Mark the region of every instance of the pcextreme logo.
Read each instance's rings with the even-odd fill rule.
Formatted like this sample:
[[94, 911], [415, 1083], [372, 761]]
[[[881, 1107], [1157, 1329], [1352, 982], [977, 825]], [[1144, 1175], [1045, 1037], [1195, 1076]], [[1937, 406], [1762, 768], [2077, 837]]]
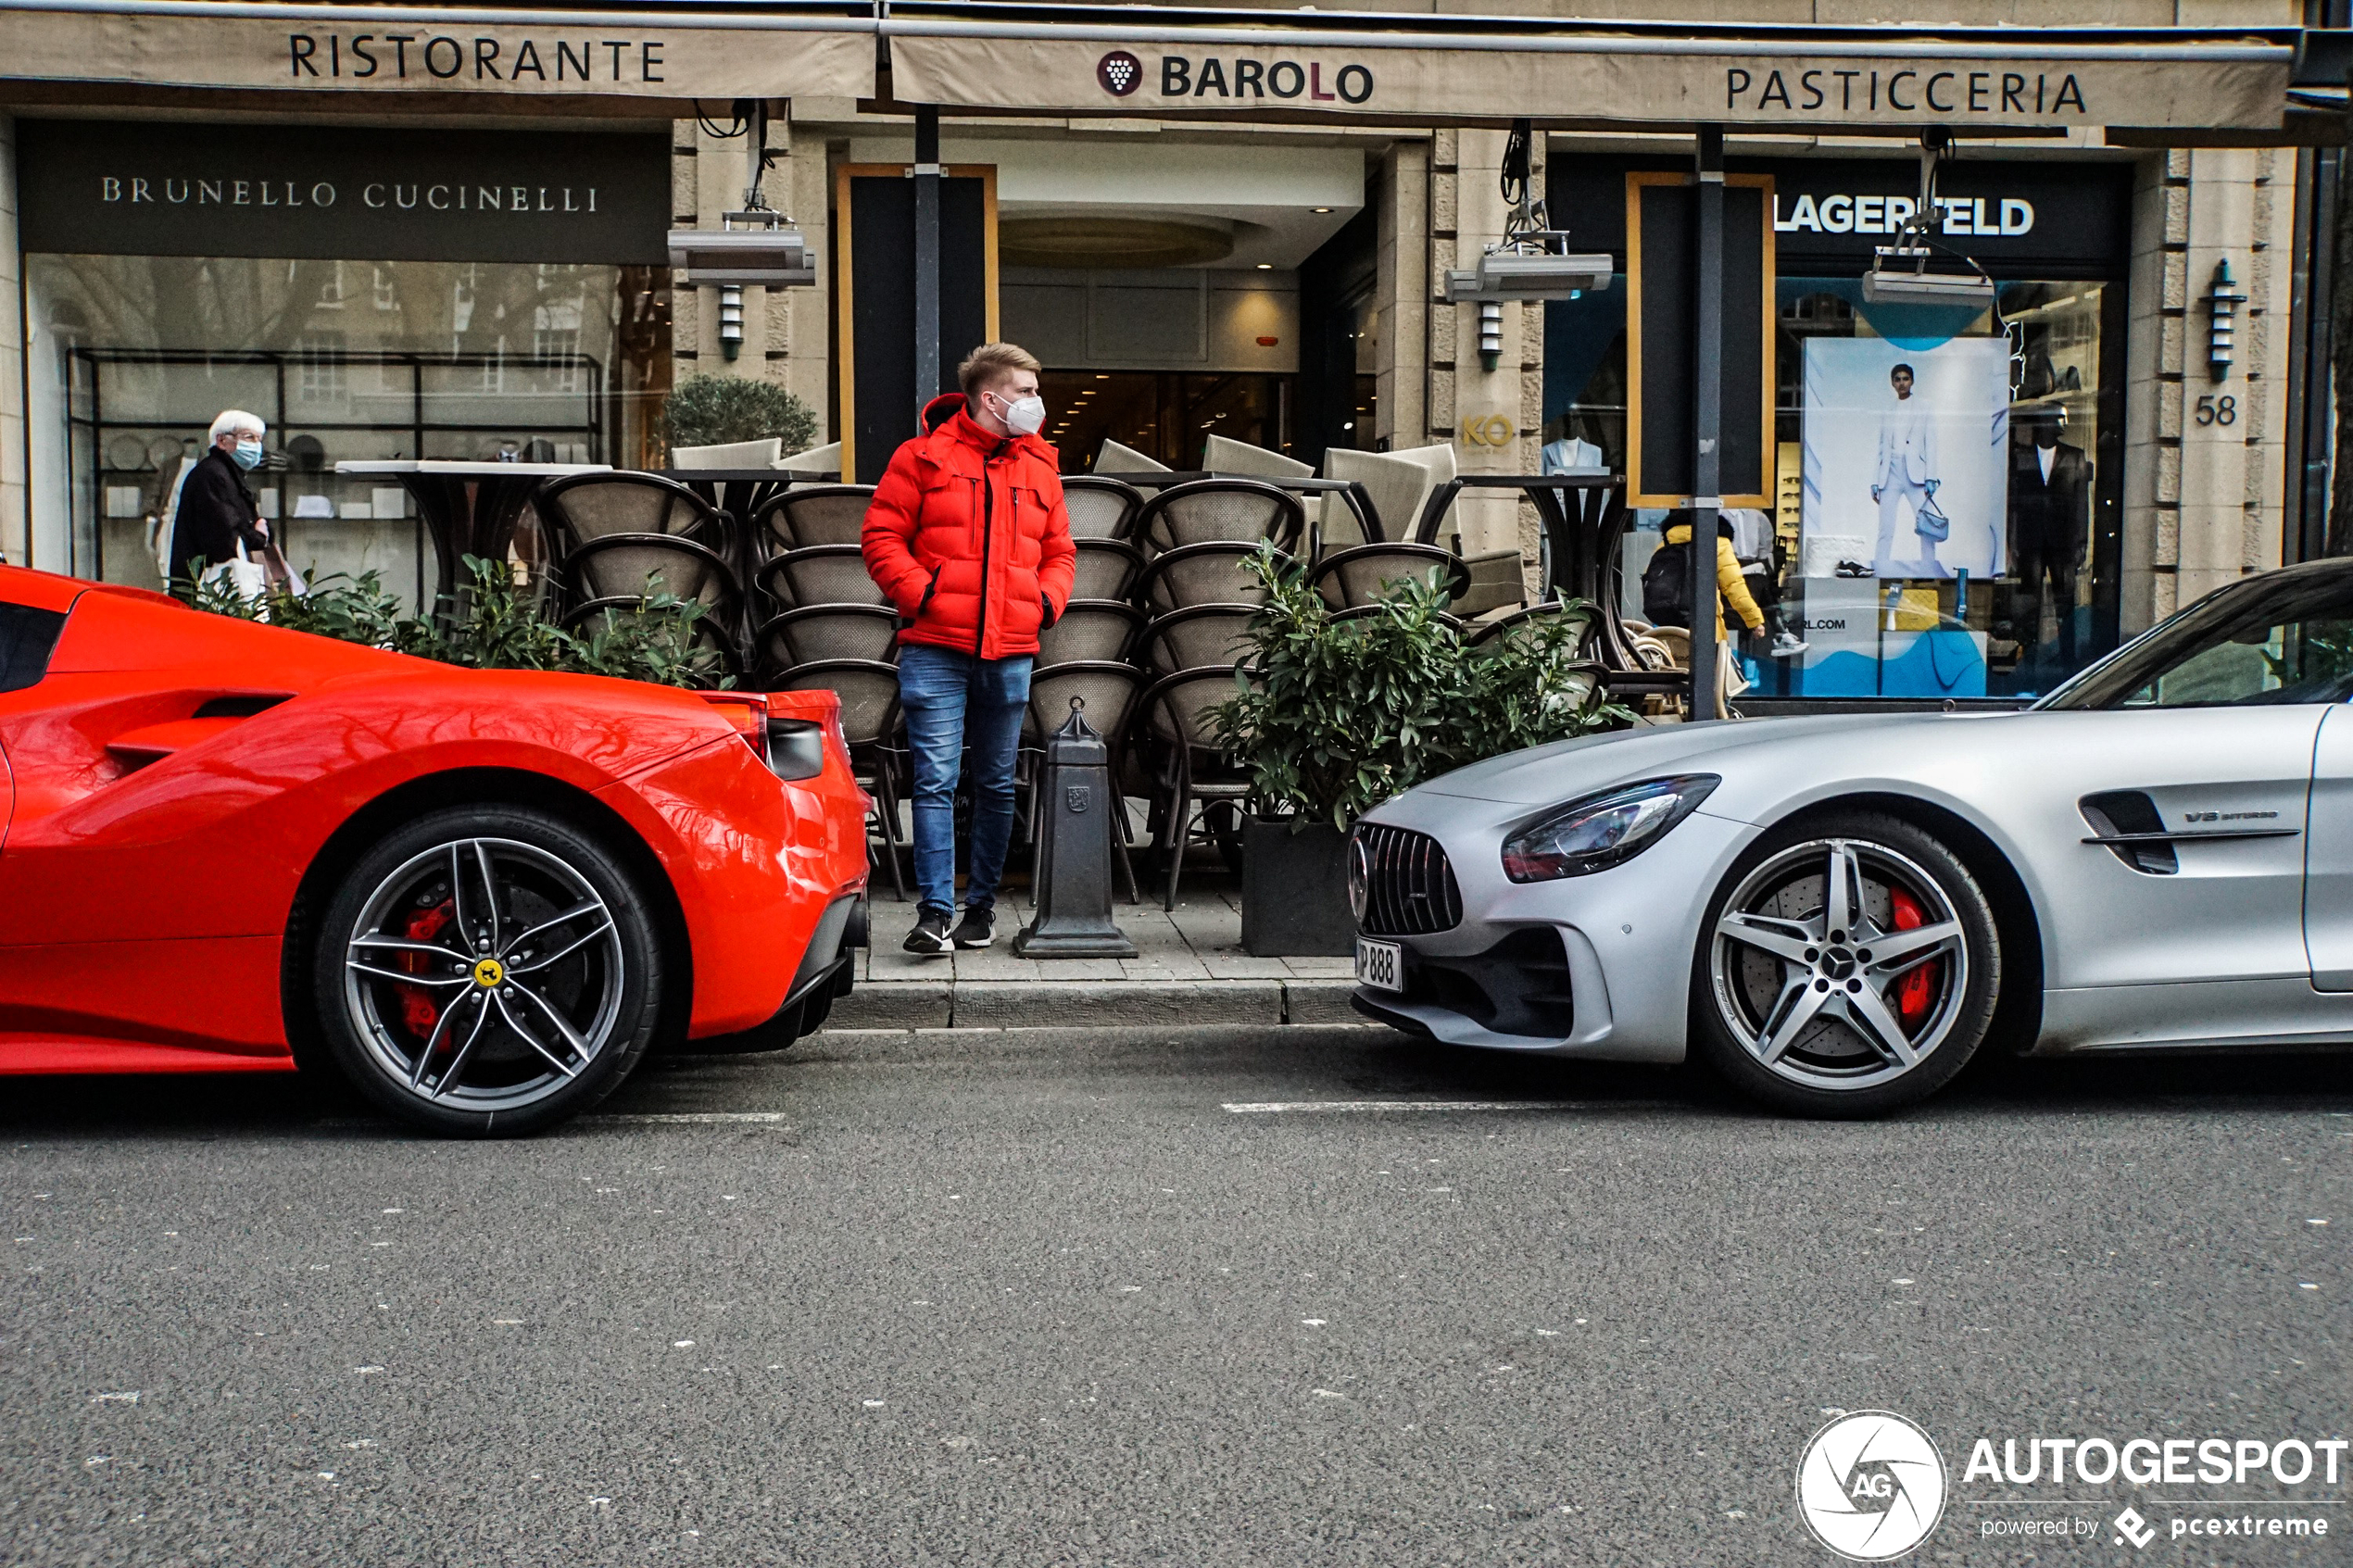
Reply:
[[[2323, 1493], [2341, 1485], [2352, 1443], [2344, 1438], [2082, 1436], [1976, 1437], [1968, 1441], [1968, 1461], [1957, 1478], [1948, 1471], [1938, 1446], [1918, 1424], [1888, 1411], [1830, 1411], [1835, 1418], [1814, 1434], [1800, 1455], [1795, 1488], [1800, 1519], [1815, 1538], [1839, 1557], [1860, 1562], [1886, 1562], [1911, 1552], [1933, 1535], [1947, 1506], [1967, 1511], [1966, 1532], [1985, 1541], [2099, 1540], [2137, 1554], [2162, 1541], [2202, 1545], [2212, 1537], [2278, 1537], [2286, 1546], [2329, 1537], [2342, 1522], [2323, 1512], [2345, 1502]], [[2115, 1483], [2164, 1488], [2166, 1497], [2101, 1500], [2097, 1491]]]
[[1850, 1562], [1885, 1562], [1912, 1550], [1933, 1531], [1943, 1512], [1947, 1483], [1944, 1460], [1932, 1440], [1915, 1424], [1890, 1411], [1864, 1411], [1842, 1415], [1818, 1430], [1805, 1448], [1795, 1479], [1800, 1517], [1821, 1544]]

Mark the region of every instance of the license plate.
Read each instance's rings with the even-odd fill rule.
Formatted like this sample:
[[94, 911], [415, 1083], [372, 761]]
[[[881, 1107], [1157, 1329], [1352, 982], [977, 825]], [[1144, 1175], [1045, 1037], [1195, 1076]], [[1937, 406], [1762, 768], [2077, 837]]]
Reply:
[[1355, 979], [1361, 984], [1378, 989], [1398, 992], [1403, 991], [1402, 947], [1397, 944], [1371, 940], [1360, 936], [1355, 940], [1354, 956]]

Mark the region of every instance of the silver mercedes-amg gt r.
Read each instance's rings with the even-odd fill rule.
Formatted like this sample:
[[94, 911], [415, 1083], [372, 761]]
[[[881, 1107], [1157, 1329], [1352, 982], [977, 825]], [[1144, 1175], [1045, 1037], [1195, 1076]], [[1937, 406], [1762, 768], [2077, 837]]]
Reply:
[[2196, 602], [2018, 713], [1844, 716], [1661, 727], [1546, 746], [1469, 766], [1413, 789], [1365, 816], [1351, 842], [1350, 887], [1358, 922], [1355, 1005], [1370, 1016], [1440, 1042], [1603, 1060], [1673, 1063], [1694, 1052], [1748, 1094], [1783, 1110], [1828, 1116], [1880, 1113], [1930, 1095], [1985, 1044], [2035, 1053], [2353, 1042], [2353, 562], [2340, 559], [2253, 576]]

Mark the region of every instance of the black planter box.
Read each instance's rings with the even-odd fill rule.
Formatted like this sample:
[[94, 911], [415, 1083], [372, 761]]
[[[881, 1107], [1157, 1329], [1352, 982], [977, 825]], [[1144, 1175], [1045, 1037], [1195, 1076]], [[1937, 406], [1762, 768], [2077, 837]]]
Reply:
[[1346, 884], [1347, 834], [1323, 822], [1294, 831], [1290, 821], [1251, 818], [1245, 822], [1241, 938], [1244, 949], [1252, 956], [1351, 956], [1356, 926], [1349, 906]]

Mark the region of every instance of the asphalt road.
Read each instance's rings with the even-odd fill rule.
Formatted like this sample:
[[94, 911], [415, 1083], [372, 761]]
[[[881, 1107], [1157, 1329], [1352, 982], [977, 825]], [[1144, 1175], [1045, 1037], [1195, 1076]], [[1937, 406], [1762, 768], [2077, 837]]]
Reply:
[[[465, 1145], [413, 1139], [292, 1083], [9, 1082], [0, 1108], [0, 1562], [35, 1564], [811, 1564], [1821, 1563], [1792, 1497], [1798, 1453], [1830, 1411], [1882, 1407], [1917, 1420], [1941, 1446], [1954, 1494], [1917, 1562], [2353, 1562], [2352, 1475], [2332, 1487], [1993, 1487], [1959, 1474], [1974, 1436], [2352, 1436], [2353, 1057], [2001, 1067], [1901, 1121], [1822, 1126], [1755, 1116], [1681, 1076], [1459, 1056], [1374, 1031], [1284, 1029], [1223, 1035], [836, 1036], [782, 1058], [676, 1061], [643, 1074], [596, 1118], [537, 1141]], [[2329, 1538], [2062, 1542], [1987, 1536], [1985, 1521], [2140, 1509], [2161, 1527], [2195, 1496], [2257, 1498], [2335, 1522]], [[1501, 1110], [1228, 1109], [1229, 1105], [1445, 1100], [1526, 1103]]]

